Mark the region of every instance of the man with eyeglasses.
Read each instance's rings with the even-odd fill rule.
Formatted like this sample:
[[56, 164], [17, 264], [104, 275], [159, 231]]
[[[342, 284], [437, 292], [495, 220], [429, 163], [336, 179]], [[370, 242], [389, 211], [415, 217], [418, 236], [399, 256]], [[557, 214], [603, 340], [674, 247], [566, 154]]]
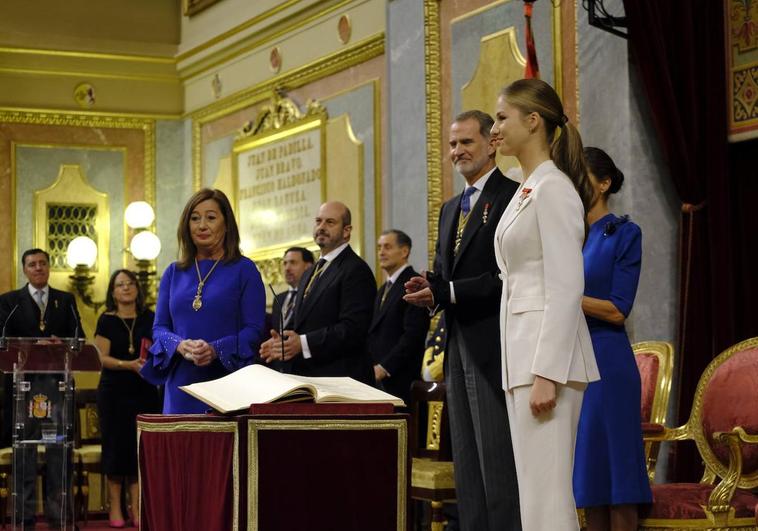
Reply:
[[[6, 337], [42, 337], [46, 338], [84, 336], [75, 299], [72, 294], [55, 289], [48, 285], [50, 269], [48, 252], [35, 248], [24, 252], [21, 260], [24, 274], [29, 282], [20, 289], [8, 292], [0, 296], [0, 326], [4, 327]], [[59, 402], [63, 395], [58, 389], [59, 374], [27, 374], [31, 388], [26, 394], [26, 411], [24, 439], [39, 439], [42, 423], [56, 422], [60, 425], [60, 412]], [[26, 529], [33, 529], [36, 509], [35, 490], [37, 462], [36, 445], [19, 450], [22, 454], [14, 456], [17, 464], [23, 458], [25, 474], [13, 474], [15, 491], [21, 496], [16, 505], [17, 514], [13, 516], [19, 525]], [[59, 474], [48, 473], [46, 479], [46, 492], [45, 513], [51, 529], [60, 528], [62, 517], [60, 507], [62, 488]], [[13, 374], [4, 376], [4, 400], [2, 430], [2, 442], [5, 447], [10, 445], [12, 433], [13, 403]], [[61, 469], [64, 457], [62, 446], [47, 446], [45, 456], [48, 470]]]

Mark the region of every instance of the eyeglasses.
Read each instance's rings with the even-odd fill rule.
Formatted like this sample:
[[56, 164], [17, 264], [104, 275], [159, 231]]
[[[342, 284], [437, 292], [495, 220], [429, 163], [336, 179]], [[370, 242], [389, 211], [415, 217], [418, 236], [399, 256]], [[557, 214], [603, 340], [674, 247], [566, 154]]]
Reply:
[[125, 288], [132, 287], [136, 285], [136, 282], [132, 281], [124, 281], [126, 282], [121, 282], [115, 283], [115, 287], [118, 288]]

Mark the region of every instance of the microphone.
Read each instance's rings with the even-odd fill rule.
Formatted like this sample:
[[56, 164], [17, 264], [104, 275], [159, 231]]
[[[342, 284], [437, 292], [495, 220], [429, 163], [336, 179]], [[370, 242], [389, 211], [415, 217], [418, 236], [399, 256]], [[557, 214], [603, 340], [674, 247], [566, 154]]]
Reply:
[[79, 327], [78, 323], [79, 321], [78, 316], [73, 303], [70, 305], [70, 309], [74, 318], [74, 335], [69, 345], [70, 350], [77, 352], [81, 351], [81, 345], [79, 341]]
[[[284, 349], [284, 343], [285, 341], [283, 331], [284, 333], [284, 321], [285, 317], [284, 310], [284, 304], [281, 304], [279, 310], [280, 316], [279, 331], [281, 343], [282, 357], [280, 364], [279, 371], [283, 373], [284, 371], [284, 361], [283, 357]], [[274, 301], [276, 301], [277, 294], [269, 282], [268, 286], [274, 296]]]
[[3, 325], [2, 331], [2, 335], [0, 337], [0, 350], [7, 351], [7, 346], [6, 329], [7, 325], [10, 320], [11, 316], [12, 316], [19, 306], [18, 302], [12, 309], [5, 321]]

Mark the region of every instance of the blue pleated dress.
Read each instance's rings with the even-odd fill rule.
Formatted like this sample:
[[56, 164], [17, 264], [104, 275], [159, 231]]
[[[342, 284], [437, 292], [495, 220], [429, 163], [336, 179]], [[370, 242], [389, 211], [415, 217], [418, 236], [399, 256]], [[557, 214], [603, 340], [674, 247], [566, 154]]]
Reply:
[[[653, 499], [647, 477], [640, 421], [641, 382], [633, 353], [625, 328], [588, 316], [588, 323], [601, 380], [589, 384], [584, 395], [577, 435], [573, 484], [577, 507], [648, 503]], [[585, 296], [611, 301], [626, 317], [631, 311], [639, 280], [641, 260], [641, 232], [638, 225], [609, 213], [592, 225], [583, 251], [585, 274]]]

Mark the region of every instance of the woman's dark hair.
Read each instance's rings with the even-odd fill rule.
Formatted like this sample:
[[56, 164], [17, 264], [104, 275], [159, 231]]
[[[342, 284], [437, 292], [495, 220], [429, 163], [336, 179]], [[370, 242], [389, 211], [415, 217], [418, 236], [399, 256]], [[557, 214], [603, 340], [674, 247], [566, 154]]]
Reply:
[[105, 304], [107, 312], [116, 312], [118, 309], [117, 304], [113, 296], [117, 276], [122, 273], [129, 277], [129, 279], [133, 281], [137, 290], [137, 297], [135, 302], [137, 315], [141, 314], [145, 308], [145, 300], [142, 288], [135, 273], [127, 269], [118, 269], [112, 273], [107, 289]]
[[624, 175], [617, 167], [609, 155], [602, 150], [596, 147], [587, 147], [583, 149], [585, 158], [589, 171], [599, 180], [610, 179], [611, 183], [605, 195], [617, 193], [622, 187], [624, 180]]
[[198, 250], [192, 240], [189, 226], [190, 218], [194, 209], [202, 202], [211, 199], [217, 203], [224, 219], [226, 230], [224, 241], [224, 250], [223, 261], [227, 263], [235, 261], [241, 257], [239, 230], [234, 215], [231, 205], [227, 197], [221, 190], [205, 188], [196, 192], [189, 200], [183, 210], [177, 231], [177, 236], [179, 248], [179, 259], [176, 265], [181, 269], [186, 269], [193, 263]]
[[[585, 212], [589, 212], [594, 194], [584, 159], [582, 141], [579, 132], [568, 120], [565, 114], [561, 100], [553, 88], [541, 79], [519, 79], [502, 89], [500, 95], [510, 104], [525, 114], [536, 113], [542, 117], [544, 124], [551, 157], [556, 166], [570, 178], [584, 206]], [[560, 128], [560, 133], [556, 136], [556, 129]]]

